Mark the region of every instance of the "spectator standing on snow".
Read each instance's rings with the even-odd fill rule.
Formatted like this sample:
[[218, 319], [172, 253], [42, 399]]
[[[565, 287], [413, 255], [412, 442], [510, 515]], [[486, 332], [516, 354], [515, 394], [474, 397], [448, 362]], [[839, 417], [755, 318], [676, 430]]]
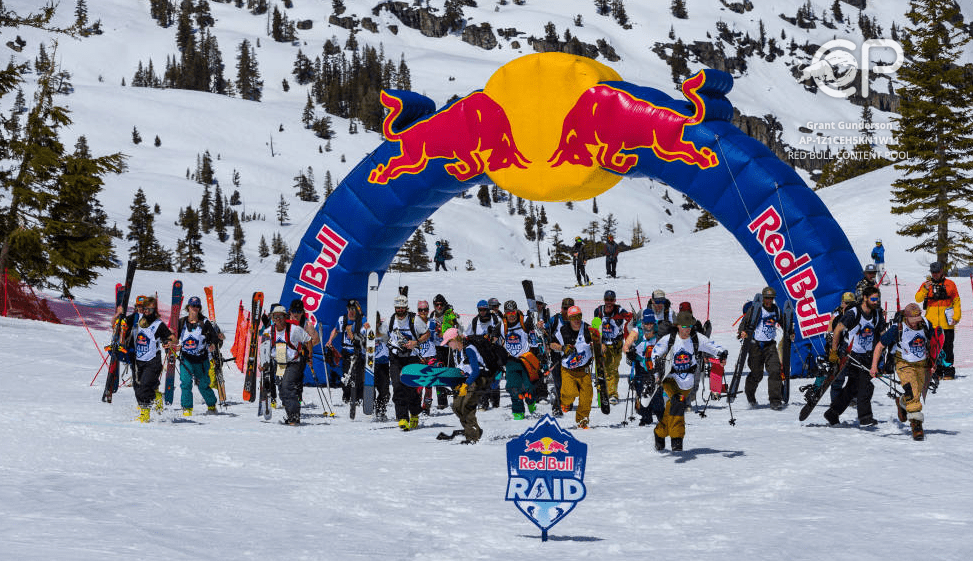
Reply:
[[606, 241], [604, 251], [606, 267], [606, 275], [612, 278], [617, 278], [616, 270], [617, 266], [619, 247], [615, 241], [613, 235], [609, 234]]
[[930, 266], [930, 276], [920, 287], [915, 296], [916, 302], [921, 303], [926, 311], [926, 317], [934, 327], [938, 327], [944, 329], [943, 362], [942, 379], [949, 380], [955, 379], [954, 354], [955, 327], [961, 319], [961, 300], [954, 282], [946, 278], [944, 265], [939, 262], [933, 262]]
[[885, 252], [885, 248], [883, 247], [881, 239], [877, 239], [871, 253], [871, 257], [876, 267], [877, 273], [877, 277], [882, 285], [889, 285], [891, 281], [886, 278], [885, 265], [885, 260], [884, 256]]

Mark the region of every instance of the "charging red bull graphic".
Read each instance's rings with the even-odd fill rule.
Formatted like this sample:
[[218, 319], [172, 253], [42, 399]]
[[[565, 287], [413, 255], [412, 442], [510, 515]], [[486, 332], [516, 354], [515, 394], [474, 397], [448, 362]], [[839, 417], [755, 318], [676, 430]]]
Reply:
[[440, 111], [397, 132], [394, 129], [395, 122], [403, 113], [406, 97], [385, 90], [381, 94], [382, 104], [390, 110], [383, 123], [383, 131], [387, 140], [399, 143], [400, 155], [392, 158], [385, 164], [378, 164], [369, 175], [370, 183], [385, 184], [403, 174], [420, 174], [432, 159], [440, 158], [459, 161], [445, 164], [445, 170], [459, 181], [466, 181], [489, 170], [494, 171], [512, 166], [524, 168], [530, 161], [517, 149], [509, 121], [502, 107], [483, 92], [472, 93]]
[[583, 481], [587, 454], [587, 445], [579, 441], [559, 426], [553, 417], [545, 415], [536, 425], [507, 443], [508, 480], [505, 500], [514, 502], [518, 509], [542, 530], [542, 539], [547, 541], [547, 530], [564, 518], [587, 495]]
[[620, 152], [640, 148], [650, 148], [658, 158], [668, 162], [679, 161], [705, 169], [718, 165], [720, 161], [710, 148], [697, 148], [693, 142], [683, 140], [686, 128], [700, 124], [704, 120], [706, 112], [705, 102], [696, 92], [705, 84], [706, 74], [700, 72], [683, 83], [682, 91], [696, 110], [692, 115], [684, 115], [671, 108], [659, 106], [637, 98], [628, 92], [609, 85], [599, 85], [591, 88], [584, 93], [565, 118], [558, 147], [549, 160], [554, 168], [565, 163], [584, 166], [594, 165], [590, 148], [596, 148], [595, 163], [607, 169], [621, 174], [628, 173], [638, 162], [638, 155]]

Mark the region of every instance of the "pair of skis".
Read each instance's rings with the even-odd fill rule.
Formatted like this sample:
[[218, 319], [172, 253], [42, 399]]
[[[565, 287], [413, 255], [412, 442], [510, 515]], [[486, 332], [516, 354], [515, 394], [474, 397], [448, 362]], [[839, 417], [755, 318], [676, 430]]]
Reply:
[[548, 399], [552, 407], [552, 411], [556, 416], [561, 414], [559, 393], [553, 377], [554, 367], [547, 338], [546, 327], [537, 309], [536, 297], [532, 280], [524, 279], [522, 283], [528, 310], [533, 321], [534, 329], [534, 334], [538, 341], [541, 353], [541, 359], [545, 362], [542, 366], [544, 382], [547, 386], [548, 394]]
[[[136, 264], [134, 260], [130, 260], [127, 265], [125, 284], [116, 284], [116, 307], [122, 307], [122, 315], [113, 327], [111, 342], [108, 348], [110, 360], [102, 402], [111, 403], [113, 394], [117, 392], [119, 384], [119, 366], [121, 355], [125, 353], [125, 345], [122, 344], [121, 337], [122, 322], [126, 315], [131, 293], [131, 288], [135, 274]], [[136, 326], [129, 326], [131, 330]], [[136, 359], [131, 357], [132, 362]]]
[[[211, 385], [215, 384], [217, 391], [220, 407], [227, 408], [227, 399], [223, 369], [224, 360], [222, 356], [222, 341], [218, 338], [215, 344], [216, 350], [210, 354], [211, 364]], [[212, 285], [204, 288], [205, 295], [206, 295], [209, 318], [218, 337], [222, 333], [216, 321], [214, 297]]]
[[[183, 299], [183, 283], [179, 280], [174, 280], [172, 287], [170, 314], [168, 325], [170, 331], [178, 337], [177, 333], [179, 317]], [[168, 406], [172, 404], [174, 399], [176, 361], [177, 357], [174, 350], [167, 350], [167, 358], [164, 397], [165, 404]]]

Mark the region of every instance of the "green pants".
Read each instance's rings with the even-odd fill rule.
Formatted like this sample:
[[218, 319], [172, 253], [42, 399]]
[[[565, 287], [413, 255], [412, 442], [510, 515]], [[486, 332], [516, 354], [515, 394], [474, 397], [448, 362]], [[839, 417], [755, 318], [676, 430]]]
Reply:
[[209, 369], [209, 361], [205, 360], [200, 363], [193, 363], [183, 359], [180, 364], [181, 405], [183, 409], [189, 409], [193, 407], [192, 389], [194, 378], [197, 382], [199, 390], [207, 406], [215, 406], [217, 401], [216, 395], [210, 386]]
[[512, 402], [511, 407], [513, 413], [525, 413], [524, 401], [530, 404], [534, 403], [531, 393], [532, 384], [525, 368], [519, 360], [509, 360], [506, 365], [506, 388], [510, 396]]

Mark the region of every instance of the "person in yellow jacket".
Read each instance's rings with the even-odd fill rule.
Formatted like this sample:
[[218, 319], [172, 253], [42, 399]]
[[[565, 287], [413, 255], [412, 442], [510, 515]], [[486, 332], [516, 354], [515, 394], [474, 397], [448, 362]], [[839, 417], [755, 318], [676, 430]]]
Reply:
[[943, 361], [942, 379], [955, 379], [955, 374], [953, 344], [955, 336], [954, 328], [959, 322], [961, 318], [961, 300], [954, 282], [946, 278], [943, 263], [933, 261], [930, 265], [930, 277], [920, 287], [915, 296], [916, 302], [921, 303], [926, 312], [926, 317], [930, 322], [933, 328], [940, 327], [944, 330]]

